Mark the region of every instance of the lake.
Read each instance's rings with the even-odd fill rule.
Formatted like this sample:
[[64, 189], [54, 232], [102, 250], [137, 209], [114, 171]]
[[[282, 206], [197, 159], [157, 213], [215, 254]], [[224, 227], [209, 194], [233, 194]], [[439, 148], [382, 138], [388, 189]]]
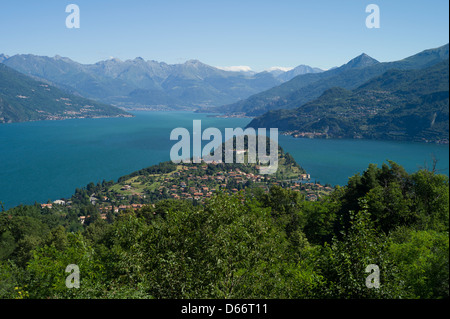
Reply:
[[[246, 118], [216, 118], [190, 112], [134, 112], [135, 118], [81, 119], [16, 123], [0, 125], [0, 200], [8, 208], [21, 204], [32, 204], [71, 196], [77, 188], [85, 187], [89, 182], [109, 181], [132, 172], [170, 159], [170, 150], [176, 141], [170, 141], [170, 133], [174, 128], [183, 127], [192, 132], [192, 120], [197, 119], [202, 120], [202, 128], [215, 127], [224, 132], [224, 128], [246, 127], [250, 120]], [[307, 170], [314, 180], [333, 185], [344, 185], [351, 176], [366, 169], [370, 162], [380, 165], [390, 159], [405, 167], [408, 172], [413, 172], [422, 167], [432, 165], [432, 156], [438, 158], [438, 172], [448, 175], [449, 149], [447, 145], [400, 142], [353, 140], [298, 139], [280, 135], [279, 142], [286, 152], [291, 153], [298, 163]]]

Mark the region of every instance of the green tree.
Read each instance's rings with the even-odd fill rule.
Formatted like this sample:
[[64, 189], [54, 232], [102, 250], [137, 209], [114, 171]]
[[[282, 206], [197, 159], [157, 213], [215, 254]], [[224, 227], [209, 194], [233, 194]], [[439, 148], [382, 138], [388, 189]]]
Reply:
[[[49, 231], [49, 227], [38, 219], [30, 216], [17, 216], [16, 214], [24, 213], [26, 210], [19, 210], [6, 212], [0, 216], [0, 232], [3, 244], [0, 244], [4, 251], [3, 257], [14, 261], [18, 265], [24, 267], [31, 257], [32, 255], [31, 251], [41, 243], [43, 239]], [[6, 249], [6, 244], [8, 245]]]
[[449, 231], [449, 180], [448, 176], [435, 174], [433, 171], [425, 170], [420, 170], [412, 175], [414, 195], [413, 198], [413, 206], [418, 215], [418, 222], [420, 229], [434, 229], [438, 231]]
[[2, 232], [0, 236], [0, 260], [7, 260], [9, 256], [13, 253], [16, 247], [16, 244], [15, 239], [9, 230], [5, 230], [7, 231]]
[[[275, 223], [269, 209], [263, 208], [255, 201], [246, 201], [242, 195], [230, 195], [220, 194], [210, 199], [203, 208], [199, 206], [192, 210], [177, 210], [167, 214], [165, 219], [153, 219], [148, 230], [140, 237], [143, 242], [132, 240], [136, 250], [133, 255], [143, 256], [143, 259], [133, 257], [132, 260], [142, 260], [136, 264], [144, 265], [141, 271], [145, 274], [149, 294], [157, 298], [231, 298], [276, 297], [288, 296], [292, 289], [287, 289], [288, 283], [281, 274], [294, 268], [287, 257], [289, 244], [282, 230]], [[291, 270], [291, 281], [295, 277]]]
[[[33, 251], [33, 257], [28, 264], [27, 269], [30, 273], [31, 278], [28, 289], [31, 298], [39, 299], [44, 298], [96, 298], [101, 297], [104, 292], [104, 273], [103, 266], [99, 262], [92, 247], [89, 246], [81, 234], [67, 234], [67, 244], [62, 250], [56, 245], [48, 245], [38, 248]], [[80, 272], [80, 289], [75, 288], [69, 289], [66, 285], [66, 279], [70, 274], [65, 272], [67, 266], [73, 264], [78, 265]]]
[[370, 190], [364, 198], [367, 200], [368, 206], [375, 223], [379, 229], [387, 233], [398, 226], [405, 225], [410, 225], [417, 221], [417, 216], [411, 208], [412, 202], [411, 198], [403, 194], [401, 187], [398, 183], [394, 181], [384, 187], [377, 185]]
[[449, 298], [449, 241], [448, 232], [437, 232], [433, 230], [416, 230], [405, 228], [399, 228], [392, 236], [392, 242], [389, 248], [390, 253], [400, 270], [400, 278], [405, 284], [405, 290], [408, 298]]
[[0, 299], [24, 299], [29, 297], [29, 289], [28, 284], [30, 280], [29, 272], [25, 269], [16, 265], [12, 260], [4, 261], [0, 260]]
[[293, 232], [299, 229], [303, 231], [303, 229], [306, 223], [306, 217], [302, 209], [304, 198], [304, 196], [298, 192], [293, 191], [277, 186], [270, 187], [269, 194], [263, 195], [261, 202], [264, 207], [270, 207], [272, 215], [275, 219], [285, 230], [288, 236]]
[[[322, 297], [329, 298], [349, 298], [353, 299], [366, 298], [403, 298], [401, 281], [397, 280], [397, 269], [388, 257], [387, 250], [387, 238], [378, 232], [377, 232], [373, 223], [365, 201], [361, 201], [362, 210], [356, 213], [350, 212], [350, 226], [343, 232], [341, 240], [334, 236], [331, 245], [325, 245], [320, 251], [320, 256], [318, 259], [319, 273], [324, 276], [326, 283], [326, 289], [324, 289]], [[368, 288], [366, 285], [366, 278], [370, 275], [365, 272], [367, 265], [377, 265], [380, 270], [380, 288]]]
[[330, 242], [333, 236], [334, 224], [336, 220], [336, 212], [338, 208], [338, 204], [330, 198], [328, 198], [323, 201], [312, 202], [310, 201], [304, 201], [303, 208], [306, 215], [306, 223], [304, 230], [306, 236], [310, 242], [317, 244], [323, 244], [326, 242]]

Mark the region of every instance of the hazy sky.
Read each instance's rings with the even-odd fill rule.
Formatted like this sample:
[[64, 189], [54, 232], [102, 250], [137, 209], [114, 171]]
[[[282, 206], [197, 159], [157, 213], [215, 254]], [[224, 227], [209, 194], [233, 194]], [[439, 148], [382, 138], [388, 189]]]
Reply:
[[[292, 0], [163, 0], [159, 1], [147, 0], [1, 0], [0, 11], [0, 52], [9, 55], [29, 53], [48, 56], [61, 55], [82, 63], [92, 63], [113, 57], [125, 60], [140, 56], [147, 60], [163, 61], [170, 64], [182, 63], [190, 59], [197, 59], [212, 66], [249, 66], [256, 71], [275, 66], [291, 67], [303, 64], [326, 69], [344, 64], [352, 58], [364, 52], [380, 61], [390, 61], [400, 59], [426, 49], [448, 44], [449, 32], [448, 0], [318, 0], [311, 1]], [[79, 29], [66, 29], [66, 6], [71, 3], [79, 5], [81, 24]], [[370, 29], [366, 28], [366, 6], [372, 3], [380, 7], [380, 29]]]

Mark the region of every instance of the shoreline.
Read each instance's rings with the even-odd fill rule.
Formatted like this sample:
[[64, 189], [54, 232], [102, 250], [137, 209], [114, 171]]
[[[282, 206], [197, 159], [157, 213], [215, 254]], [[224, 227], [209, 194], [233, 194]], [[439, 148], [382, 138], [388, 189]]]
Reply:
[[[80, 130], [77, 123], [73, 124], [69, 121], [60, 125], [56, 124], [57, 121], [34, 121], [34, 123], [47, 122], [51, 124], [34, 124], [30, 125], [17, 123], [11, 126], [0, 126], [0, 128], [4, 128], [2, 132], [8, 143], [4, 144], [5, 150], [4, 155], [5, 160], [4, 164], [6, 169], [3, 180], [1, 192], [3, 196], [0, 200], [11, 200], [11, 205], [16, 206], [15, 204], [20, 202], [33, 203], [35, 199], [42, 201], [47, 199], [67, 196], [64, 192], [57, 194], [53, 193], [51, 184], [58, 183], [62, 179], [57, 176], [64, 176], [69, 186], [73, 184], [77, 187], [86, 184], [92, 180], [101, 181], [102, 177], [97, 177], [95, 168], [106, 169], [110, 170], [112, 166], [123, 171], [123, 164], [113, 164], [117, 160], [109, 160], [103, 163], [99, 166], [98, 162], [95, 158], [95, 153], [92, 153], [94, 157], [92, 163], [93, 169], [87, 167], [82, 171], [75, 175], [63, 167], [82, 158], [79, 156], [74, 159], [68, 158], [63, 152], [58, 154], [58, 160], [52, 160], [43, 162], [46, 158], [45, 152], [48, 151], [47, 145], [56, 145], [49, 150], [54, 151], [60, 144], [61, 141], [68, 141], [64, 136], [57, 141], [49, 140], [28, 145], [19, 146], [28, 135], [22, 135], [22, 132], [31, 136], [41, 136], [41, 133], [54, 132], [54, 126], [63, 127], [63, 131], [71, 132], [66, 136], [72, 136], [69, 141], [75, 139], [82, 153], [91, 148], [83, 146], [87, 139], [76, 137]], [[283, 137], [287, 135], [282, 135], [284, 141], [280, 140], [280, 144], [285, 151], [290, 153], [302, 167], [310, 173], [312, 177], [312, 181], [319, 181], [323, 185], [327, 183], [331, 185], [345, 185], [348, 176], [361, 171], [366, 168], [369, 163], [377, 163], [380, 165], [388, 159], [392, 159], [399, 164], [405, 167], [411, 172], [416, 170], [418, 166], [423, 166], [425, 161], [432, 165], [428, 153], [434, 153], [440, 161], [438, 166], [447, 176], [448, 149], [448, 145], [402, 141], [401, 142], [393, 140], [388, 141], [370, 140], [363, 140], [349, 139], [347, 142], [342, 139], [329, 140], [323, 139], [316, 139], [317, 143], [312, 139], [304, 138], [305, 143], [291, 137]], [[29, 184], [22, 187], [27, 186], [31, 201], [23, 200], [23, 197], [19, 198], [15, 193], [20, 194], [20, 189], [14, 182], [18, 177], [22, 178], [20, 174], [14, 172], [9, 168], [14, 168], [26, 169], [28, 164], [22, 164], [27, 157], [29, 162], [35, 162], [50, 163], [52, 169], [55, 173], [49, 171], [45, 176], [45, 180], [38, 181], [36, 176], [44, 176], [42, 172], [33, 173], [26, 178], [32, 179]], [[120, 142], [121, 137], [115, 134], [108, 121], [82, 121], [85, 119], [74, 119], [80, 120], [87, 124], [83, 128], [95, 127], [96, 130], [103, 126], [110, 128], [106, 130], [107, 134], [102, 140], [106, 138], [107, 143], [96, 150], [99, 152], [111, 152], [112, 155], [118, 154], [117, 147], [111, 141], [118, 137]], [[159, 161], [152, 162], [152, 155], [145, 151], [146, 159], [143, 160], [137, 152], [143, 155], [142, 151], [131, 150], [131, 155], [120, 154], [120, 156], [130, 159], [131, 157], [136, 163], [145, 164], [135, 168], [137, 169], [151, 165], [156, 165]], [[160, 113], [154, 117], [159, 122], [166, 118], [164, 114], [170, 112], [142, 112], [141, 115], [135, 114], [134, 118], [138, 120], [140, 116], [144, 121], [136, 121], [140, 128], [144, 128], [153, 125], [145, 118], [154, 118], [150, 113]], [[134, 126], [135, 119], [125, 119], [121, 121], [119, 116], [114, 125], [118, 125], [125, 124], [123, 134], [129, 135], [128, 126]], [[187, 119], [191, 117], [196, 118], [196, 113], [183, 111], [179, 113], [184, 115], [175, 117], [177, 123], [182, 123], [182, 118]], [[349, 147], [352, 153], [356, 154], [356, 156], [364, 156], [363, 160], [353, 161], [354, 155], [350, 158], [345, 148]], [[406, 159], [395, 150], [400, 148], [411, 155]], [[43, 192], [47, 194], [43, 199], [34, 196], [41, 187]], [[129, 168], [116, 176], [111, 176], [111, 179], [118, 178], [129, 171]], [[23, 147], [34, 153], [32, 158], [23, 151]], [[151, 141], [147, 146], [156, 152], [161, 150], [154, 147]], [[324, 156], [331, 154], [334, 159], [332, 164]], [[364, 146], [365, 153], [361, 154], [360, 148], [368, 142], [367, 147]], [[92, 176], [93, 178], [84, 179], [77, 176]], [[234, 123], [233, 119], [229, 119], [231, 126]], [[123, 150], [129, 151], [124, 143]], [[408, 152], [409, 149], [413, 149], [415, 154]], [[72, 194], [73, 186], [67, 193]], [[203, 113], [202, 118], [206, 119], [207, 115]], [[336, 156], [339, 156], [339, 162], [336, 162]], [[336, 168], [342, 172], [335, 172]], [[23, 137], [18, 138], [14, 137], [20, 135]], [[423, 145], [428, 145], [424, 149]], [[150, 124], [141, 124], [145, 122]], [[114, 137], [109, 135], [113, 133]], [[41, 169], [47, 169], [46, 166]], [[41, 186], [35, 186], [39, 183]], [[130, 135], [129, 138], [134, 139]], [[18, 158], [13, 156], [21, 156]], [[350, 165], [353, 169], [349, 169]]]
[[384, 141], [389, 142], [387, 141], [400, 142], [410, 142], [426, 144], [449, 145], [449, 140], [438, 140], [434, 141], [430, 140], [400, 139], [392, 139], [374, 138], [370, 138], [359, 136], [350, 137], [346, 136], [330, 136], [325, 133], [310, 132], [288, 131], [282, 131], [279, 135], [288, 136], [297, 139], [318, 139], [341, 140], [346, 140], [344, 139], [353, 140], [363, 140], [380, 141]]

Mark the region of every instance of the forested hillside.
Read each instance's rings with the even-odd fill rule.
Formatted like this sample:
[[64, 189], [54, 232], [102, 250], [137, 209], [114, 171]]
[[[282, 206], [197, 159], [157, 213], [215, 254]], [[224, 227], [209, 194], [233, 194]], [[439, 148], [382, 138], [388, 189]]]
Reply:
[[72, 118], [118, 117], [119, 116], [131, 116], [130, 114], [116, 107], [100, 103], [68, 93], [45, 83], [37, 81], [14, 70], [0, 63], [0, 123], [21, 122], [25, 121], [46, 120], [58, 120]]
[[432, 66], [417, 70], [391, 70], [369, 81], [352, 91], [337, 87], [327, 90], [317, 99], [292, 110], [284, 110], [272, 111], [252, 121], [249, 127], [276, 127], [295, 136], [303, 136], [311, 134], [317, 137], [387, 139], [448, 143], [449, 129], [449, 59]]

